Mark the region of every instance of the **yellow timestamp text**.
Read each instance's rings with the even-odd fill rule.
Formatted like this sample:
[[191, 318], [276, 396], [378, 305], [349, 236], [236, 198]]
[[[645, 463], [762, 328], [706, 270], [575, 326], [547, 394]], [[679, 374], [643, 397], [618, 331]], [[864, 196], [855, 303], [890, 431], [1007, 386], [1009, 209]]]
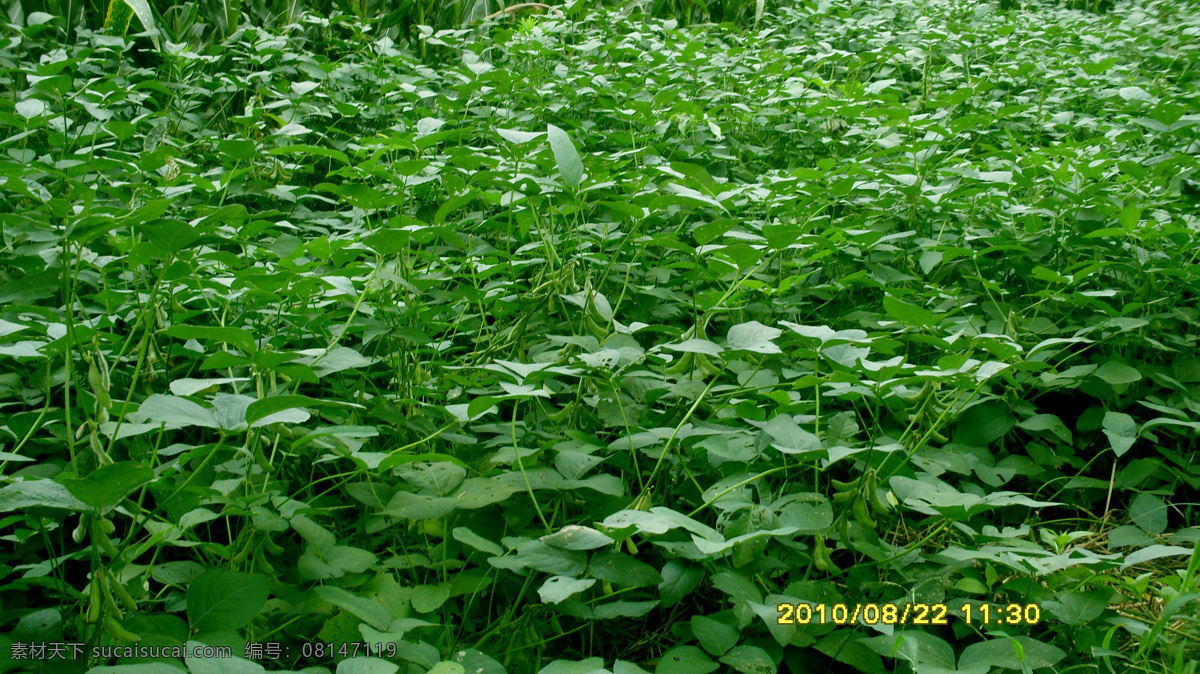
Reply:
[[797, 603], [780, 603], [777, 607], [777, 624], [784, 625], [834, 624], [838, 625], [861, 624], [869, 625], [926, 626], [948, 625], [951, 616], [961, 617], [967, 624], [986, 625], [1035, 625], [1041, 621], [1041, 609], [1037, 603], [990, 604], [975, 602], [964, 603], [955, 611], [945, 603], [882, 604], [812, 603]]

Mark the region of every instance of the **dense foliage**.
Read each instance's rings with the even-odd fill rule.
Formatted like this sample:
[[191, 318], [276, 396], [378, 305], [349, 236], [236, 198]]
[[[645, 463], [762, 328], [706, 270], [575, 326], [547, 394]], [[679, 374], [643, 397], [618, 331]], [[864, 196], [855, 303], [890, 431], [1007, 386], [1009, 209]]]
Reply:
[[[1001, 12], [993, 2], [823, 0], [769, 9], [758, 26], [699, 26], [581, 5], [442, 31], [415, 25], [413, 49], [350, 14], [297, 13], [294, 21], [239, 29], [205, 44], [107, 34], [36, 11], [0, 30], [0, 582], [0, 671], [157, 673], [303, 670], [345, 673], [828, 672], [1197, 672], [1200, 583], [1197, 444], [1200, 437], [1198, 135], [1200, 11], [1185, 2], [1123, 2], [1103, 15], [1048, 4]], [[164, 657], [122, 648], [189, 645], [228, 647], [233, 657]], [[65, 660], [36, 649], [59, 641], [88, 649]]]

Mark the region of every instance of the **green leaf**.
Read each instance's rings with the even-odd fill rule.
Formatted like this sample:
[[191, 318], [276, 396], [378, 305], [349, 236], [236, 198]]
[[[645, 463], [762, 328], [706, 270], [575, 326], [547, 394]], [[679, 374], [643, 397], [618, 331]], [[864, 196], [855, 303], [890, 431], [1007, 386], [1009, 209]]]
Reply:
[[383, 514], [417, 520], [426, 520], [442, 518], [452, 512], [458, 507], [459, 503], [455, 498], [446, 496], [438, 496], [400, 491], [395, 494], [389, 502]]
[[400, 670], [399, 666], [382, 658], [372, 657], [356, 657], [344, 659], [337, 664], [336, 674], [394, 674]]
[[666, 563], [661, 572], [663, 579], [658, 586], [662, 605], [668, 608], [677, 604], [697, 587], [703, 576], [703, 570], [695, 565], [683, 560], [671, 560]]
[[715, 656], [723, 655], [736, 645], [740, 637], [740, 633], [738, 629], [719, 620], [701, 615], [695, 615], [691, 617], [690, 625], [692, 633], [707, 652]]
[[581, 661], [577, 661], [556, 660], [539, 670], [538, 674], [599, 674], [606, 671], [604, 668], [602, 659], [598, 657], [594, 657]]
[[190, 426], [197, 426], [216, 429], [221, 427], [212, 410], [186, 399], [171, 395], [153, 394], [143, 401], [135, 414], [129, 415], [135, 423], [147, 422], [159, 424], [165, 424], [167, 428], [178, 428]]
[[985, 447], [1002, 437], [1012, 428], [1015, 423], [1007, 404], [999, 400], [991, 400], [971, 407], [958, 417], [954, 440], [961, 444], [978, 447]]
[[665, 349], [687, 353], [697, 353], [712, 356], [718, 356], [725, 350], [712, 341], [704, 339], [692, 338], [678, 344], [666, 344], [661, 347]]
[[662, 655], [655, 670], [656, 674], [706, 674], [719, 668], [718, 664], [714, 663], [700, 648], [693, 646], [677, 646]]
[[584, 175], [584, 168], [580, 156], [571, 139], [561, 128], [551, 124], [547, 128], [547, 136], [562, 178], [571, 188], [576, 189], [580, 186]]
[[780, 509], [777, 518], [778, 524], [795, 528], [798, 533], [809, 533], [826, 530], [833, 524], [833, 509], [829, 501], [823, 497], [818, 496], [818, 500], [807, 502], [789, 502]]
[[235, 138], [226, 140], [219, 141], [217, 145], [217, 149], [231, 158], [237, 161], [243, 161], [248, 160], [256, 156], [258, 151], [257, 144], [252, 140]]
[[504, 551], [499, 545], [475, 533], [468, 528], [464, 527], [457, 527], [452, 530], [452, 537], [456, 540], [477, 550], [496, 556], [503, 555]]
[[776, 663], [765, 650], [757, 646], [747, 645], [742, 645], [735, 648], [720, 658], [720, 662], [728, 665], [742, 674], [776, 674], [777, 670]]
[[445, 585], [420, 585], [412, 589], [411, 600], [413, 608], [420, 613], [429, 613], [438, 609], [446, 602], [449, 597], [449, 587]]
[[658, 600], [640, 602], [618, 601], [610, 602], [594, 607], [594, 614], [597, 619], [634, 618], [644, 616], [659, 605]]
[[609, 550], [605, 550], [594, 555], [588, 567], [588, 574], [594, 578], [610, 582], [620, 587], [633, 587], [656, 586], [664, 580], [654, 567], [631, 556]]
[[188, 587], [186, 605], [189, 624], [194, 631], [236, 630], [248, 624], [261, 611], [269, 596], [267, 579], [261, 575], [225, 570], [209, 570], [194, 578]]
[[1114, 452], [1118, 457], [1123, 455], [1134, 444], [1138, 436], [1138, 429], [1137, 424], [1131, 416], [1120, 412], [1106, 411], [1103, 420], [1103, 432], [1108, 439]]
[[294, 515], [290, 521], [292, 528], [298, 532], [304, 540], [308, 542], [319, 555], [324, 555], [333, 549], [336, 539], [334, 535], [304, 515]]
[[564, 550], [550, 546], [540, 541], [528, 541], [517, 546], [517, 554], [513, 557], [518, 563], [538, 571], [565, 576], [579, 576], [585, 569], [585, 556], [582, 552]]
[[473, 648], [457, 649], [452, 655], [453, 661], [462, 665], [466, 671], [472, 674], [507, 674], [506, 670], [500, 663], [483, 653]]
[[798, 454], [818, 451], [822, 449], [820, 439], [812, 433], [801, 428], [789, 415], [781, 414], [774, 417], [764, 425], [763, 429], [774, 441], [771, 445], [783, 454]]
[[549, 603], [558, 604], [575, 594], [586, 590], [596, 583], [596, 579], [577, 579], [564, 576], [555, 576], [550, 578], [539, 588], [538, 593], [543, 603]]
[[926, 327], [935, 325], [936, 321], [933, 313], [923, 308], [897, 300], [889, 296], [885, 295], [882, 300], [885, 311], [891, 316], [904, 323], [916, 326]]
[[299, 352], [305, 357], [296, 361], [306, 365], [310, 365], [318, 377], [322, 377], [348, 369], [366, 367], [370, 365], [375, 361], [364, 357], [358, 352], [348, 347], [338, 347], [331, 349], [326, 353], [324, 349], [314, 349]]
[[280, 147], [267, 151], [270, 155], [291, 154], [302, 156], [312, 155], [334, 159], [343, 164], [351, 164], [350, 159], [345, 153], [334, 149], [311, 145], [298, 144]]
[[1124, 385], [1139, 381], [1142, 377], [1141, 373], [1136, 369], [1126, 364], [1114, 360], [1110, 360], [1099, 366], [1092, 374], [1110, 384], [1116, 386]]
[[84, 477], [63, 477], [59, 480], [78, 499], [99, 510], [105, 509], [118, 503], [135, 489], [154, 480], [156, 474], [153, 469], [135, 462], [118, 462], [97, 468]]
[[1158, 544], [1152, 545], [1129, 554], [1125, 559], [1121, 566], [1122, 569], [1135, 565], [1151, 561], [1165, 557], [1176, 556], [1189, 556], [1193, 554], [1193, 549], [1179, 546], [1172, 546]]
[[202, 342], [207, 341], [222, 342], [230, 344], [250, 355], [256, 351], [255, 339], [251, 333], [243, 329], [234, 327], [198, 326], [176, 324], [168, 327], [161, 332], [165, 335], [183, 340], [195, 339]]
[[[156, 32], [156, 24], [152, 10], [147, 0], [123, 0], [138, 18], [145, 31], [150, 32]], [[158, 39], [155, 35], [152, 39], [157, 49], [159, 46]]]
[[384, 607], [377, 603], [365, 598], [353, 594], [339, 587], [327, 585], [314, 588], [314, 593], [325, 601], [339, 607], [360, 618], [373, 627], [379, 630], [387, 630], [390, 625], [391, 619]]
[[732, 326], [729, 330], [727, 340], [728, 349], [741, 350], [764, 354], [778, 354], [783, 352], [771, 341], [783, 334], [781, 330], [763, 325], [757, 321], [752, 321]]
[[1162, 499], [1154, 495], [1140, 492], [1133, 500], [1129, 508], [1129, 516], [1133, 523], [1148, 534], [1153, 535], [1161, 534], [1166, 530], [1168, 522], [1168, 508]]
[[1043, 601], [1042, 608], [1052, 615], [1069, 625], [1084, 625], [1099, 617], [1106, 609], [1113, 593], [1105, 588], [1088, 591], [1075, 591], [1067, 592], [1057, 596], [1055, 600]]
[[1073, 442], [1073, 434], [1063, 421], [1057, 416], [1053, 414], [1037, 414], [1026, 419], [1017, 424], [1022, 429], [1033, 431], [1048, 431], [1057, 437], [1065, 443], [1069, 444]]
[[195, 228], [186, 223], [177, 220], [165, 219], [160, 219], [141, 225], [141, 229], [148, 239], [164, 252], [174, 254], [193, 246], [200, 239], [200, 235]]
[[[1052, 666], [1065, 658], [1067, 654], [1056, 647], [1025, 636], [1011, 638], [1001, 638], [968, 645], [960, 656], [958, 666], [960, 670], [981, 665], [1021, 670], [1025, 667], [1035, 669]], [[1024, 660], [1018, 658], [1018, 647], [1024, 655]]]
[[20, 511], [32, 507], [44, 507], [78, 511], [85, 511], [93, 509], [87, 504], [75, 497], [68, 488], [52, 480], [23, 478], [15, 480], [0, 490], [0, 512]]
[[589, 527], [574, 525], [568, 525], [553, 534], [541, 537], [540, 540], [552, 546], [570, 550], [589, 550], [613, 544], [614, 540], [605, 534]]
[[516, 144], [524, 144], [538, 139], [543, 136], [546, 132], [531, 132], [509, 129], [497, 128], [496, 131], [502, 138], [511, 143]]
[[860, 642], [879, 654], [905, 661], [915, 666], [916, 671], [921, 671], [920, 664], [931, 668], [940, 668], [949, 672], [954, 671], [955, 655], [954, 650], [949, 643], [939, 637], [922, 631], [909, 630], [897, 632], [891, 635], [882, 635], [866, 639], [861, 639]]

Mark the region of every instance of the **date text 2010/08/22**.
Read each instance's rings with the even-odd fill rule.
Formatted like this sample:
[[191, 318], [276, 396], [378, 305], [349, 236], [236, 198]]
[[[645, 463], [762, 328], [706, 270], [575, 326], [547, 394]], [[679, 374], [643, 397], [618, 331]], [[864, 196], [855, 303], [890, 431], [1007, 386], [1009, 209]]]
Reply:
[[[781, 625], [834, 624], [842, 625], [862, 623], [869, 625], [883, 624], [890, 625], [934, 626], [949, 625], [950, 606], [940, 603], [889, 604], [801, 603], [780, 603], [777, 607], [778, 612], [777, 623]], [[1041, 619], [1041, 610], [1039, 604], [995, 604], [967, 602], [961, 605], [956, 613], [969, 624], [996, 625], [1037, 624]]]

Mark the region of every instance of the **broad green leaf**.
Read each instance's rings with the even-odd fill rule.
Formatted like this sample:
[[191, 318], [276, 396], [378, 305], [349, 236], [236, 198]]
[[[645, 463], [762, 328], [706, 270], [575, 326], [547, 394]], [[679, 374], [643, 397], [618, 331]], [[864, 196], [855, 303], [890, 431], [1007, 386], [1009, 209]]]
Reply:
[[[338, 663], [335, 674], [394, 674], [400, 670], [399, 666], [382, 658], [374, 657], [356, 657], [345, 659]], [[448, 671], [440, 674], [450, 674]]]
[[128, 416], [136, 423], [145, 422], [165, 424], [167, 428], [177, 428], [191, 426], [197, 426], [209, 428], [221, 428], [213, 411], [189, 400], [172, 395], [154, 394], [143, 401], [136, 413]]
[[952, 673], [955, 669], [955, 654], [952, 646], [940, 637], [922, 631], [906, 630], [889, 635], [881, 635], [860, 641], [880, 655], [894, 658], [907, 662], [921, 670], [920, 664], [931, 668], [936, 667]]
[[531, 132], [509, 129], [497, 128], [496, 131], [504, 140], [514, 144], [524, 144], [540, 138], [547, 132]]
[[1036, 414], [1018, 423], [1017, 426], [1023, 429], [1033, 431], [1048, 431], [1065, 443], [1071, 443], [1073, 440], [1073, 435], [1070, 430], [1062, 420], [1057, 416], [1053, 414]]
[[78, 511], [91, 511], [92, 507], [75, 497], [67, 487], [48, 479], [33, 479], [25, 478], [16, 480], [0, 489], [0, 512], [20, 511], [32, 507], [44, 507]]
[[619, 600], [610, 602], [594, 607], [594, 614], [597, 619], [634, 618], [643, 616], [659, 606], [658, 600], [637, 602]]
[[677, 604], [697, 587], [703, 576], [703, 570], [699, 567], [684, 560], [669, 560], [661, 571], [663, 580], [658, 586], [661, 604], [668, 608]]
[[574, 189], [578, 189], [584, 176], [584, 168], [579, 154], [571, 138], [560, 128], [552, 124], [547, 126], [547, 136], [561, 175], [565, 183]]
[[935, 325], [936, 321], [933, 313], [925, 309], [896, 299], [885, 295], [882, 300], [883, 306], [888, 315], [902, 322], [910, 325], [926, 327]]
[[186, 605], [189, 624], [193, 630], [208, 631], [238, 629], [246, 625], [258, 614], [265, 604], [269, 595], [267, 579], [259, 575], [226, 570], [209, 570], [194, 578], [188, 587]]
[[250, 404], [254, 402], [254, 398], [245, 395], [229, 394], [216, 394], [212, 400], [212, 413], [219, 427], [225, 430], [244, 430], [246, 426], [246, 411]]
[[[971, 644], [964, 650], [959, 659], [959, 670], [981, 665], [1020, 670], [1024, 667], [1035, 669], [1052, 666], [1064, 659], [1068, 655], [1057, 647], [1023, 636], [1009, 638], [999, 638]], [[1018, 657], [1018, 647], [1024, 656], [1023, 660]]]
[[798, 531], [797, 527], [786, 526], [773, 529], [755, 531], [725, 540], [717, 539], [707, 539], [696, 535], [692, 535], [693, 542], [700, 551], [707, 555], [719, 555], [739, 544], [766, 537], [783, 537], [792, 535]]
[[1153, 535], [1161, 534], [1166, 530], [1168, 521], [1168, 506], [1162, 499], [1154, 495], [1140, 492], [1132, 501], [1129, 508], [1129, 516], [1132, 522], [1148, 534]]
[[184, 397], [190, 396], [231, 383], [237, 383], [249, 381], [249, 378], [241, 377], [228, 377], [224, 378], [202, 379], [183, 378], [171, 382], [169, 387], [171, 391], [175, 396]]
[[373, 627], [380, 630], [388, 629], [391, 619], [386, 610], [379, 604], [368, 599], [353, 594], [342, 588], [330, 585], [315, 587], [313, 592], [325, 601], [339, 607], [360, 618]]
[[558, 604], [575, 594], [586, 590], [596, 583], [596, 579], [577, 579], [564, 576], [554, 576], [546, 580], [537, 592], [543, 603], [549, 603]]
[[429, 613], [438, 609], [446, 602], [449, 597], [449, 587], [445, 585], [421, 585], [413, 588], [411, 598], [413, 608], [420, 613]]
[[723, 655], [736, 645], [741, 634], [738, 629], [719, 620], [700, 615], [695, 615], [691, 617], [690, 625], [692, 633], [707, 652], [715, 656]]
[[1104, 611], [1113, 595], [1111, 591], [1104, 589], [1097, 589], [1088, 591], [1073, 591], [1064, 593], [1052, 600], [1042, 602], [1042, 609], [1069, 625], [1084, 625], [1098, 618]]
[[323, 555], [331, 551], [336, 542], [336, 536], [304, 515], [294, 515], [290, 521], [291, 526], [300, 534], [302, 538], [312, 546], [318, 554]]
[[217, 145], [218, 150], [233, 159], [238, 161], [242, 161], [250, 159], [255, 156], [258, 150], [255, 142], [251, 140], [241, 139], [220, 140]]
[[348, 369], [367, 367], [375, 361], [364, 357], [352, 348], [339, 346], [332, 349], [327, 352], [323, 349], [314, 349], [298, 352], [305, 357], [296, 361], [311, 366], [319, 378]]
[[452, 535], [454, 539], [477, 550], [496, 556], [503, 555], [503, 549], [497, 544], [480, 536], [469, 529], [465, 527], [457, 527], [452, 530]]
[[336, 150], [319, 146], [297, 144], [299, 145], [290, 145], [269, 150], [268, 154], [274, 155], [289, 154], [304, 156], [310, 155], [334, 159], [343, 164], [349, 164], [351, 159], [343, 152]]
[[649, 512], [637, 510], [622, 510], [607, 517], [600, 525], [611, 530], [616, 529], [623, 529], [628, 526], [636, 526], [641, 534], [662, 534], [676, 528], [684, 528], [691, 532], [707, 537], [716, 537], [717, 531], [678, 512], [662, 506], [653, 507]]
[[692, 338], [678, 344], [664, 344], [662, 348], [674, 351], [689, 353], [697, 353], [712, 356], [718, 356], [725, 350], [715, 343], [705, 339]]
[[603, 665], [604, 660], [598, 657], [594, 657], [581, 661], [555, 660], [538, 671], [538, 674], [608, 674]]
[[958, 417], [954, 440], [962, 444], [979, 447], [984, 447], [1004, 436], [1016, 422], [1007, 405], [1001, 400], [991, 400], [971, 407]]
[[743, 674], [774, 674], [778, 671], [775, 662], [765, 650], [757, 646], [747, 645], [742, 645], [734, 648], [719, 659], [723, 663]]
[[437, 496], [400, 491], [393, 496], [383, 514], [399, 517], [404, 517], [415, 520], [422, 520], [437, 519], [445, 516], [452, 512], [459, 506], [459, 502], [454, 498], [446, 496]]
[[552, 546], [570, 550], [589, 550], [613, 544], [614, 540], [605, 534], [589, 527], [574, 525], [568, 525], [553, 534], [541, 537], [540, 540]]
[[155, 479], [155, 472], [152, 468], [133, 462], [119, 462], [97, 468], [84, 477], [60, 477], [61, 483], [78, 499], [99, 510], [103, 510], [120, 502], [133, 490]]
[[783, 352], [771, 341], [783, 334], [781, 330], [763, 325], [757, 321], [752, 321], [732, 326], [729, 330], [727, 340], [728, 348], [734, 350], [743, 350], [763, 354], [777, 354]]
[[619, 587], [633, 587], [656, 586], [664, 580], [656, 569], [648, 564], [631, 556], [609, 550], [604, 550], [593, 555], [588, 567], [588, 574], [594, 578], [610, 582]]
[[[244, 421], [252, 428], [262, 426], [281, 421], [285, 421], [293, 423], [301, 423], [309, 417], [308, 413], [297, 409], [306, 406], [325, 405], [324, 401], [315, 400], [307, 396], [293, 395], [281, 395], [255, 400], [247, 405]], [[291, 412], [291, 415], [280, 415], [284, 412]], [[292, 421], [299, 418], [301, 421]], [[295, 414], [301, 412], [300, 416]]]
[[1128, 365], [1118, 361], [1110, 360], [1099, 366], [1092, 374], [1110, 384], [1115, 385], [1124, 385], [1139, 381], [1142, 377], [1141, 373], [1136, 369]]
[[1116, 455], [1121, 456], [1134, 444], [1138, 436], [1137, 424], [1130, 415], [1118, 412], [1106, 411], [1103, 420], [1103, 431]]
[[174, 254], [191, 247], [200, 239], [201, 235], [195, 228], [186, 223], [170, 219], [160, 219], [143, 224], [141, 230], [151, 242], [167, 253]]
[[586, 568], [584, 562], [586, 557], [582, 552], [559, 549], [548, 545], [540, 541], [528, 541], [518, 546], [517, 553], [514, 557], [515, 561], [522, 565], [542, 572], [565, 576], [579, 576]]
[[1120, 89], [1118, 93], [1124, 99], [1128, 101], [1135, 101], [1148, 102], [1152, 103], [1157, 101], [1157, 99], [1140, 87], [1134, 86], [1128, 86]]
[[662, 655], [655, 670], [656, 674], [706, 674], [718, 669], [719, 665], [715, 663], [698, 646], [676, 646]]
[[472, 674], [507, 674], [507, 670], [498, 662], [489, 656], [473, 648], [457, 649], [452, 655], [452, 660], [462, 665], [466, 671]]
[[774, 417], [762, 428], [773, 440], [772, 447], [785, 454], [798, 454], [818, 451], [822, 449], [820, 439], [812, 433], [802, 428], [788, 415], [782, 414]]

